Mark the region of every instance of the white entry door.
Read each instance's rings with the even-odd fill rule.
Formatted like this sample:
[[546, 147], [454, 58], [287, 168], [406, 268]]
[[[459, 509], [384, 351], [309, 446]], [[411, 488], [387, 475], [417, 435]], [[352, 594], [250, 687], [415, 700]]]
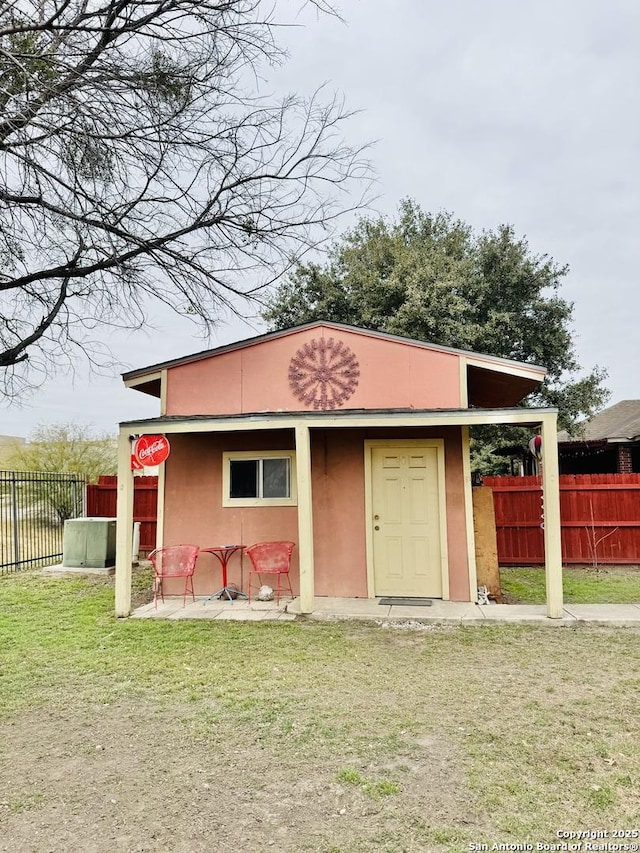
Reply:
[[441, 598], [443, 594], [441, 550], [440, 499], [438, 458], [437, 447], [417, 446], [388, 446], [371, 448], [371, 482], [372, 532], [375, 596], [409, 596]]

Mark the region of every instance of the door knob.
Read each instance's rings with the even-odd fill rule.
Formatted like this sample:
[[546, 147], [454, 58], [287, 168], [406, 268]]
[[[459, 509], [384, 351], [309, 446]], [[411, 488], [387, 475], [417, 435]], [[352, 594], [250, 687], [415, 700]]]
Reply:
[[375, 525], [374, 528], [374, 530], [378, 531], [380, 529], [378, 525]]
[[379, 519], [379, 515], [377, 514], [375, 515], [374, 516], [374, 520], [378, 520]]

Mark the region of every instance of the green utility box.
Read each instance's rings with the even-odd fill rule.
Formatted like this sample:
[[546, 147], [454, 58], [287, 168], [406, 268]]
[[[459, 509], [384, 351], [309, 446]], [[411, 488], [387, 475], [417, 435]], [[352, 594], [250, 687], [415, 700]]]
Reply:
[[63, 551], [63, 566], [70, 568], [107, 568], [115, 565], [116, 543], [116, 519], [95, 517], [66, 520], [64, 526]]

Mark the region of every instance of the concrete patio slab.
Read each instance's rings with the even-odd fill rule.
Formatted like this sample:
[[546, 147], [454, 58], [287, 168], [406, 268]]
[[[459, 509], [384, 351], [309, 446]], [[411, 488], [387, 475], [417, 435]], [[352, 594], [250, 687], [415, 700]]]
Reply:
[[[388, 618], [391, 606], [380, 606], [377, 599], [348, 599], [328, 597], [315, 597], [314, 602], [314, 611], [310, 618], [323, 619], [367, 619]], [[300, 615], [300, 600], [296, 597], [287, 607], [287, 612]], [[427, 608], [411, 608], [415, 610]]]
[[282, 599], [280, 603], [237, 600], [232, 602], [216, 600], [207, 601], [205, 597], [198, 598], [195, 603], [188, 601], [185, 607], [181, 597], [158, 602], [157, 610], [151, 601], [132, 612], [132, 618], [168, 619], [181, 621], [191, 619], [225, 621], [292, 621], [298, 618], [321, 620], [361, 620], [379, 623], [463, 624], [516, 623], [556, 626], [587, 624], [640, 627], [640, 604], [565, 605], [563, 619], [551, 619], [546, 616], [546, 605], [479, 605], [471, 603], [434, 600], [431, 606], [381, 606], [376, 599], [347, 599], [324, 597], [314, 598], [314, 613], [301, 616], [299, 599]]
[[295, 615], [286, 613], [286, 608], [291, 599], [282, 599], [278, 605], [275, 601], [261, 602], [249, 602], [243, 599], [233, 601], [213, 599], [201, 596], [194, 602], [189, 599], [184, 607], [182, 597], [166, 598], [164, 603], [158, 602], [157, 609], [152, 602], [138, 608], [131, 614], [132, 618], [165, 618], [173, 621], [198, 620], [262, 621], [287, 620], [296, 619]]
[[282, 598], [279, 604], [276, 604], [275, 600], [263, 602], [257, 601], [253, 601], [249, 604], [246, 602], [241, 602], [252, 610], [257, 612], [266, 611], [283, 611], [292, 600], [289, 596], [286, 598]]
[[155, 618], [159, 619], [168, 618], [183, 607], [182, 599], [176, 600], [167, 600], [163, 603], [158, 601], [157, 609], [152, 602], [134, 611], [131, 615], [134, 618]]
[[556, 623], [560, 624], [565, 620], [574, 622], [573, 618], [568, 613], [561, 619], [550, 619], [547, 615], [546, 605], [489, 604], [480, 606], [476, 605], [481, 612], [485, 621], [508, 622], [533, 622]]
[[146, 604], [139, 607], [134, 610], [131, 615], [139, 618], [142, 617], [151, 610], [155, 609], [152, 601], [151, 603]]
[[70, 567], [58, 564], [48, 566], [41, 568], [41, 574], [54, 577], [61, 577], [75, 575], [82, 575], [87, 576], [92, 575], [113, 576], [115, 573], [115, 566], [99, 567]]
[[171, 614], [168, 618], [172, 620], [211, 620], [216, 618], [222, 612], [220, 608], [216, 607], [207, 609], [203, 609], [200, 605], [196, 604], [181, 609]]
[[409, 619], [419, 621], [455, 622], [482, 621], [483, 617], [482, 609], [472, 603], [443, 601], [433, 601], [432, 605], [427, 607], [417, 606], [406, 606], [394, 605], [390, 607], [389, 619]]
[[564, 608], [566, 613], [570, 614], [576, 620], [599, 624], [626, 625], [635, 625], [640, 624], [640, 604], [600, 604], [596, 605], [582, 604], [566, 604]]
[[215, 617], [216, 621], [273, 621], [279, 619], [280, 613], [273, 611], [264, 611], [242, 610], [223, 610]]

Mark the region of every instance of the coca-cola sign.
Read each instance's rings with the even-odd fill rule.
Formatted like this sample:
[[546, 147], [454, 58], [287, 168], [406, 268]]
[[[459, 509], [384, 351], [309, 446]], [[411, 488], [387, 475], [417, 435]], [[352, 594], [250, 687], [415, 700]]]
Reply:
[[133, 452], [140, 464], [146, 467], [156, 466], [162, 463], [168, 458], [170, 451], [170, 446], [167, 438], [162, 435], [143, 435], [136, 440], [134, 445]]

